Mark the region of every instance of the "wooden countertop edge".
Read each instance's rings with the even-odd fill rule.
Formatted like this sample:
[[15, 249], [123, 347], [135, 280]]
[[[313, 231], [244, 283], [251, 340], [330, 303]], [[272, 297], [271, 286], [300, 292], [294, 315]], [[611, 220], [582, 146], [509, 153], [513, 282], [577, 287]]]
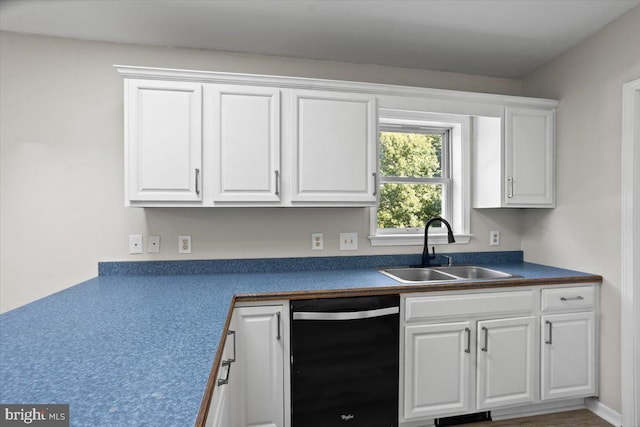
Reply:
[[198, 414], [195, 423], [195, 427], [205, 427], [206, 419], [213, 396], [213, 392], [232, 315], [236, 302], [247, 302], [281, 300], [285, 299], [289, 300], [319, 298], [364, 296], [420, 292], [430, 292], [456, 290], [485, 289], [530, 286], [557, 285], [587, 283], [602, 283], [603, 277], [598, 275], [583, 275], [577, 276], [545, 278], [520, 278], [485, 281], [468, 281], [460, 283], [445, 283], [426, 285], [413, 285], [403, 284], [377, 287], [373, 288], [368, 287], [348, 289], [278, 292], [234, 295], [232, 299], [220, 340], [207, 382]]

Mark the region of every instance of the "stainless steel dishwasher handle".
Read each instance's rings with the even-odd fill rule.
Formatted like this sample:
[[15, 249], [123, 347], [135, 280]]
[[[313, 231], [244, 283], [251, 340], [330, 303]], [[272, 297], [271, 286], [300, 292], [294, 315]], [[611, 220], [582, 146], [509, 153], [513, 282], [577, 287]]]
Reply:
[[399, 313], [399, 307], [388, 307], [388, 308], [351, 312], [293, 312], [293, 320], [318, 320], [329, 321], [352, 320], [366, 319], [384, 316]]

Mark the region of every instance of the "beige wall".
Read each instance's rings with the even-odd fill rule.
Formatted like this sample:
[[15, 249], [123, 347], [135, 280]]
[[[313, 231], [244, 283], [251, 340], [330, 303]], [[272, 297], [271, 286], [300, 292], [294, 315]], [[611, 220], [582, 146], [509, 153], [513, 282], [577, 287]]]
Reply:
[[601, 319], [601, 402], [618, 412], [621, 410], [620, 387], [620, 282], [621, 275], [620, 254], [620, 228], [621, 184], [620, 177], [622, 84], [640, 77], [640, 7], [637, 7], [590, 38], [523, 79], [523, 90], [526, 95], [559, 99], [557, 122], [557, 209], [526, 212], [523, 221], [522, 247], [527, 260], [600, 274], [604, 277], [601, 293], [602, 300]]
[[[366, 238], [369, 228], [368, 210], [363, 208], [325, 209], [219, 209], [210, 208], [142, 209], [123, 208], [123, 82], [112, 66], [117, 64], [314, 77], [518, 95], [521, 91], [521, 81], [368, 65], [362, 65], [184, 49], [159, 48], [2, 33], [0, 39], [1, 243], [0, 310], [6, 311], [96, 276], [98, 261], [109, 260], [247, 258], [266, 257], [351, 255], [390, 253], [420, 253], [419, 247], [372, 248]], [[476, 236], [469, 245], [441, 247], [440, 251], [520, 250], [520, 212], [490, 210], [472, 213], [472, 231]], [[128, 255], [128, 234], [161, 235], [163, 249], [160, 254]], [[358, 231], [360, 238], [358, 251], [346, 253], [337, 251], [339, 232]], [[193, 255], [177, 255], [177, 235], [193, 235]], [[317, 253], [310, 250], [311, 232], [324, 232], [326, 250]], [[498, 248], [487, 245], [491, 229], [501, 230], [502, 245]]]

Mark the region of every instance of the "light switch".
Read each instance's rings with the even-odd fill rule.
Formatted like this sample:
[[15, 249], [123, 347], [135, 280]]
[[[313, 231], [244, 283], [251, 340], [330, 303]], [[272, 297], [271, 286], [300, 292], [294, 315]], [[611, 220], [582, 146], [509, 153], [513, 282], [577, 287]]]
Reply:
[[141, 235], [130, 235], [129, 238], [129, 253], [132, 254], [142, 254], [143, 252], [143, 236]]

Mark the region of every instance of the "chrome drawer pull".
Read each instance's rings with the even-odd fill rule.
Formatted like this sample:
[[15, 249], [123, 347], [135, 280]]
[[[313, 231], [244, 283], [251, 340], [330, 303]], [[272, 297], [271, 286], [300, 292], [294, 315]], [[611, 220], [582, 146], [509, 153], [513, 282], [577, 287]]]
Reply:
[[195, 191], [198, 196], [200, 194], [199, 185], [199, 176], [200, 170], [201, 169], [197, 168], [195, 170]]
[[579, 295], [575, 297], [561, 297], [560, 300], [563, 301], [579, 300], [583, 300], [585, 299], [581, 296]]
[[275, 177], [275, 195], [279, 195], [280, 191], [279, 188], [280, 174], [278, 170], [276, 170], [274, 171]]

